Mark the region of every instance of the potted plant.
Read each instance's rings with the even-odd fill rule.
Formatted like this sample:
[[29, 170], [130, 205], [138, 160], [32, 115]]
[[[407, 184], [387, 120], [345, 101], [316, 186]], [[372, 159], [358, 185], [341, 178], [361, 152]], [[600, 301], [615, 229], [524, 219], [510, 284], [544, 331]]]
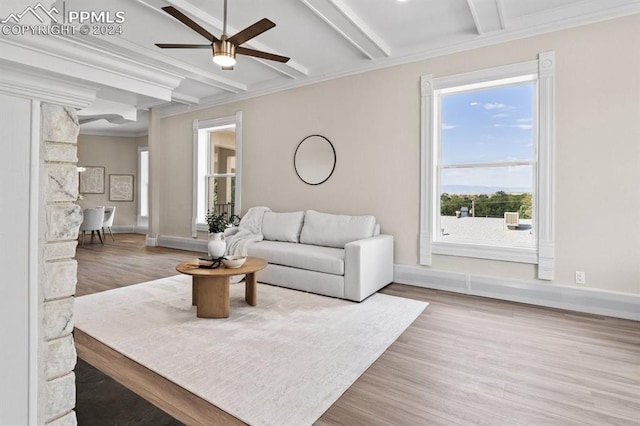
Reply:
[[208, 243], [209, 255], [215, 258], [219, 258], [224, 255], [226, 248], [226, 243], [223, 236], [223, 232], [229, 225], [229, 221], [227, 218], [225, 213], [219, 213], [214, 210], [216, 209], [210, 209], [206, 216], [209, 232], [209, 241]]

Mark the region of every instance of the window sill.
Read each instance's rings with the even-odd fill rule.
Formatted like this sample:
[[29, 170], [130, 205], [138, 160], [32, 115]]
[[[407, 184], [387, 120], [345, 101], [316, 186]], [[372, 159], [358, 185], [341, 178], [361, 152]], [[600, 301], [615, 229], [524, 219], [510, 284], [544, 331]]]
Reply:
[[432, 242], [432, 253], [435, 254], [455, 256], [476, 258], [505, 261], [534, 264], [538, 264], [538, 250], [535, 248], [511, 247], [483, 245], [464, 243], [454, 243]]

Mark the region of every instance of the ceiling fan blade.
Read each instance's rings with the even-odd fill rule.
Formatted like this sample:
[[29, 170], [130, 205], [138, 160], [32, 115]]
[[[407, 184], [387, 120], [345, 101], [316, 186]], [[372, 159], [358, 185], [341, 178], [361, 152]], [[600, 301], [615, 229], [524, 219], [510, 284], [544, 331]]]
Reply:
[[204, 37], [213, 42], [218, 40], [215, 36], [184, 14], [174, 7], [172, 6], [166, 6], [161, 9], [193, 30], [197, 32]]
[[264, 18], [232, 36], [227, 40], [237, 46], [253, 38], [274, 27], [276, 24], [268, 19]]
[[155, 44], [157, 47], [162, 48], [178, 49], [182, 48], [193, 49], [211, 49], [211, 45], [207, 45], [185, 44]]
[[265, 59], [286, 63], [290, 58], [274, 54], [256, 50], [243, 47], [236, 47], [236, 53], [260, 58]]

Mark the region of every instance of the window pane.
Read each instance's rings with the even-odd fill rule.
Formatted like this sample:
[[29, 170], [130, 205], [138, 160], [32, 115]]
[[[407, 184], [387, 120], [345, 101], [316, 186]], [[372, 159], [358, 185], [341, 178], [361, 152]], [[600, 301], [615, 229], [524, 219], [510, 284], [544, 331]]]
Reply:
[[235, 179], [236, 167], [235, 126], [224, 126], [220, 128], [213, 129], [208, 133], [209, 153], [207, 166], [209, 171], [206, 181], [206, 211], [214, 210], [219, 213], [223, 213], [230, 217], [234, 214], [235, 208]]
[[446, 95], [441, 96], [441, 164], [501, 162], [521, 160], [525, 161], [534, 159], [534, 127], [536, 120], [535, 113], [534, 82], [521, 83], [521, 84]]
[[532, 192], [533, 184], [533, 166], [527, 165], [522, 166], [500, 167], [447, 168], [441, 170], [440, 179], [441, 192], [460, 194], [489, 194], [500, 191], [511, 193]]
[[211, 133], [211, 151], [210, 174], [218, 174], [235, 173], [235, 130], [225, 130], [223, 131], [216, 131]]
[[532, 194], [533, 182], [533, 166], [516, 166], [514, 167], [490, 167], [445, 169], [441, 170], [439, 242], [469, 242], [513, 246], [530, 246], [534, 244], [534, 233], [532, 228], [533, 200]]
[[209, 177], [208, 180], [209, 195], [208, 199], [209, 203], [207, 210], [208, 211], [214, 208], [219, 213], [226, 213], [228, 218], [234, 213], [235, 199], [235, 176], [231, 177]]

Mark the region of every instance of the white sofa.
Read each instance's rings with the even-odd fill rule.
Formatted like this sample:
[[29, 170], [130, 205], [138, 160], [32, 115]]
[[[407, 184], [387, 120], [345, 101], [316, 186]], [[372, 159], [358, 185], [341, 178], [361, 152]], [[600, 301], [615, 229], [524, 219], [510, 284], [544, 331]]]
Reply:
[[258, 281], [279, 286], [355, 301], [361, 301], [393, 281], [393, 236], [380, 234], [374, 216], [351, 216], [320, 213], [312, 210], [284, 213], [264, 212], [262, 224], [263, 241], [249, 243], [247, 250], [248, 255], [267, 259], [268, 266], [257, 274]]

